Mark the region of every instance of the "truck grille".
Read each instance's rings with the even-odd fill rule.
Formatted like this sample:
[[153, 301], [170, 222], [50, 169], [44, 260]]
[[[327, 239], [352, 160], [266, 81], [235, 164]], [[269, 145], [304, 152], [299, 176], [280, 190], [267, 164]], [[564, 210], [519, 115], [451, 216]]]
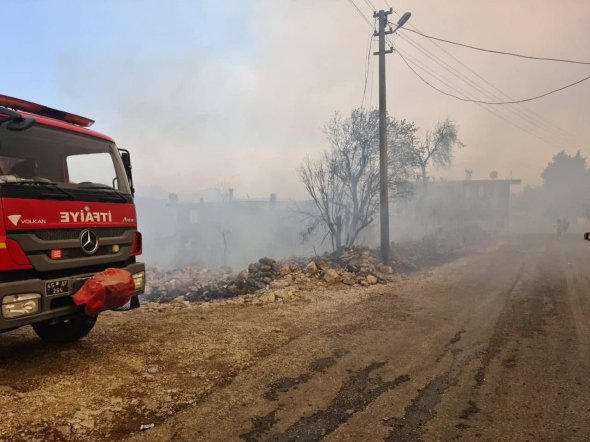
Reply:
[[[25, 231], [11, 232], [7, 235], [8, 239], [12, 239], [19, 243], [34, 269], [38, 271], [54, 271], [86, 266], [101, 265], [107, 263], [112, 263], [129, 259], [132, 244], [136, 230], [135, 228], [120, 227], [114, 228], [97, 228], [91, 226], [87, 227], [96, 234], [99, 246], [95, 253], [88, 255], [81, 250], [80, 236], [81, 232], [86, 229], [81, 228], [71, 229], [42, 229]], [[62, 253], [61, 259], [51, 259], [51, 250], [60, 249]], [[118, 246], [118, 251], [114, 252], [113, 245]]]
[[[54, 230], [48, 229], [46, 230], [35, 230], [33, 233], [40, 239], [46, 241], [56, 241], [78, 239], [81, 233], [84, 229], [56, 229]], [[92, 228], [99, 239], [118, 237], [122, 236], [127, 229], [123, 228]]]
[[[85, 254], [80, 248], [72, 248], [68, 249], [62, 249], [62, 259], [85, 258], [89, 258], [89, 255]], [[90, 256], [95, 256], [95, 257], [113, 254], [112, 250], [112, 246], [100, 246], [95, 253]], [[50, 258], [50, 250], [45, 253]]]

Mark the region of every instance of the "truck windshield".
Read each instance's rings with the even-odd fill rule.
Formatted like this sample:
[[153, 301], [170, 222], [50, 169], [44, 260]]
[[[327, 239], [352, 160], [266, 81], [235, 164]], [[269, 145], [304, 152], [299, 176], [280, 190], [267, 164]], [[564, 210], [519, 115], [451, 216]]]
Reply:
[[0, 192], [4, 197], [8, 193], [15, 193], [15, 188], [26, 189], [25, 193], [34, 199], [36, 194], [45, 195], [49, 192], [62, 197], [70, 195], [70, 199], [86, 200], [91, 195], [93, 200], [99, 199], [126, 200], [120, 197], [130, 195], [130, 190], [122, 162], [115, 145], [107, 141], [62, 130], [37, 125], [25, 131], [9, 131], [3, 124], [0, 128]]

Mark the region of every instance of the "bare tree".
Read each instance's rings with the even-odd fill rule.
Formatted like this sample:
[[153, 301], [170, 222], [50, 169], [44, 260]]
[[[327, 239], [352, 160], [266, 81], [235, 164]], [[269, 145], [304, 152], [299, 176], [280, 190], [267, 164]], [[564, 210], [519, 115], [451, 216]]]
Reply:
[[218, 224], [215, 227], [221, 238], [223, 247], [223, 266], [227, 266], [228, 261], [229, 245], [229, 240], [231, 236], [231, 229], [227, 226], [225, 226]]
[[428, 131], [422, 142], [416, 145], [413, 155], [415, 164], [419, 169], [419, 178], [422, 182], [425, 189], [428, 182], [427, 167], [431, 164], [440, 167], [450, 167], [453, 157], [455, 148], [463, 147], [465, 145], [459, 140], [457, 126], [451, 120], [447, 119], [442, 122], [437, 123], [432, 131]]
[[303, 238], [306, 239], [321, 225], [326, 227], [330, 236], [332, 249], [337, 251], [342, 245], [342, 228], [343, 200], [344, 197], [343, 186], [339, 179], [331, 168], [331, 162], [323, 160], [315, 161], [307, 157], [304, 163], [297, 170], [298, 174], [313, 202], [316, 210], [309, 210], [301, 208], [300, 211], [310, 220], [305, 232], [303, 232]]
[[[357, 108], [346, 118], [337, 113], [324, 128], [331, 147], [318, 162], [314, 162], [309, 159], [298, 169], [299, 175], [315, 205], [317, 213], [306, 212], [310, 220], [307, 230], [303, 233], [308, 236], [319, 226], [324, 225], [329, 232], [334, 251], [343, 246], [351, 247], [356, 244], [360, 233], [373, 222], [379, 201], [379, 115], [377, 111], [367, 111]], [[390, 171], [390, 186], [393, 195], [399, 195], [403, 193], [400, 189], [409, 187], [405, 183], [410, 175], [412, 146], [416, 129], [413, 124], [390, 120], [388, 126], [391, 136], [389, 165]]]
[[378, 145], [379, 138], [378, 127], [378, 113], [374, 111], [365, 111], [358, 109], [353, 111], [349, 117], [345, 118], [338, 114], [328, 123], [325, 130], [332, 149], [326, 158], [335, 174], [337, 179], [341, 182], [345, 193], [345, 198], [343, 202], [343, 226], [346, 246], [352, 246], [356, 241], [360, 232], [374, 221], [373, 217], [377, 209], [379, 184]]

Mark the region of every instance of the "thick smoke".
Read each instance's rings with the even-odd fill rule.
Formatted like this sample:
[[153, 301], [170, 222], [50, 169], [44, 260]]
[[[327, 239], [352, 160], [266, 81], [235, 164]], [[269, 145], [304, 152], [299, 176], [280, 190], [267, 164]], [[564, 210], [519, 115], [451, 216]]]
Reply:
[[[178, 2], [150, 8], [123, 6], [106, 10], [93, 35], [99, 35], [88, 48], [70, 34], [57, 64], [59, 99], [54, 105], [96, 118], [96, 128], [113, 136], [119, 145], [132, 151], [141, 228], [146, 232], [147, 259], [172, 265], [186, 259], [201, 260], [200, 248], [165, 250], [165, 238], [176, 233], [176, 210], [168, 206], [168, 192], [179, 192], [179, 204], [200, 202], [189, 195], [224, 183], [236, 189], [236, 201], [260, 198], [267, 203], [271, 192], [279, 195], [278, 213], [293, 200], [305, 200], [305, 192], [295, 171], [306, 155], [318, 157], [328, 144], [321, 129], [337, 109], [344, 114], [360, 105], [363, 95], [370, 29], [351, 6], [339, 1], [277, 1], [218, 3]], [[412, 120], [422, 131], [448, 116], [460, 126], [460, 137], [468, 147], [457, 154], [451, 169], [431, 172], [451, 180], [463, 180], [465, 168], [473, 170], [473, 180], [487, 178], [493, 168], [500, 172], [498, 179], [519, 178], [532, 189], [513, 199], [509, 228], [551, 230], [559, 217], [568, 217], [573, 227], [585, 215], [545, 206], [557, 197], [534, 189], [542, 185], [541, 171], [556, 151], [585, 149], [589, 131], [585, 119], [590, 109], [589, 88], [579, 87], [526, 106], [543, 119], [534, 124], [510, 113], [503, 119], [481, 107], [442, 96], [419, 81], [394, 53], [387, 57], [388, 109], [393, 118]], [[461, 0], [450, 7], [447, 2], [403, 1], [396, 5], [397, 11], [412, 11], [411, 24], [428, 33], [485, 47], [511, 49], [519, 52], [582, 59], [586, 58], [588, 4], [584, 2], [542, 2], [527, 0], [506, 6]], [[539, 64], [445, 47], [448, 51], [507, 94], [517, 98], [536, 94], [582, 77], [585, 67]], [[308, 254], [328, 248], [320, 232], [316, 242], [300, 243], [300, 229], [290, 206], [283, 218], [259, 220], [248, 241], [231, 226], [234, 249], [222, 255], [205, 254], [212, 259], [206, 265], [240, 265], [263, 254]], [[444, 212], [455, 213], [454, 193], [435, 197], [418, 210], [416, 200], [392, 203], [391, 235], [394, 242], [458, 224]], [[481, 99], [485, 98], [399, 39], [398, 44]], [[377, 105], [377, 82], [372, 58], [365, 105]], [[376, 245], [378, 225], [374, 223], [363, 235], [363, 244]], [[440, 49], [420, 39], [421, 45], [442, 56]], [[459, 207], [469, 217], [484, 210]], [[276, 224], [282, 224], [291, 233], [285, 237]], [[210, 237], [223, 240], [222, 233], [211, 233]], [[227, 213], [238, 221], [242, 215]], [[251, 221], [237, 223], [245, 227]]]

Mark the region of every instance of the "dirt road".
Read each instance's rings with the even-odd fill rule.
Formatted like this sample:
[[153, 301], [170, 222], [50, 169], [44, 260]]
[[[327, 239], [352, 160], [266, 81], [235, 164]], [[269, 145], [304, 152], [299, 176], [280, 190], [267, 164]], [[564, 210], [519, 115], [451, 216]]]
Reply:
[[[515, 237], [499, 245], [445, 265], [398, 279], [386, 286], [293, 292], [281, 302], [266, 302], [256, 305], [234, 302], [220, 305], [178, 306], [103, 315], [91, 337], [73, 346], [56, 348], [43, 345], [24, 329], [0, 337], [0, 440], [120, 440], [124, 438], [135, 441], [256, 440], [394, 441], [415, 440], [590, 440], [590, 244], [577, 237], [560, 241], [551, 237]], [[154, 423], [155, 427], [139, 433], [140, 425]]]

